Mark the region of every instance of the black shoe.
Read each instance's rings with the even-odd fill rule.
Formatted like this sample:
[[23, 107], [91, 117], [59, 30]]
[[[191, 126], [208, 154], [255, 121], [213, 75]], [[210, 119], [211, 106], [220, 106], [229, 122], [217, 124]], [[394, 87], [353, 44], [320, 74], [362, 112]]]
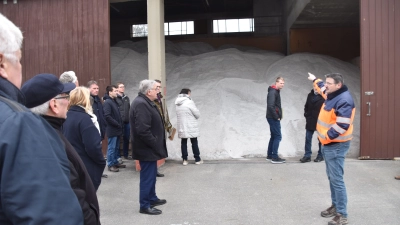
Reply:
[[300, 162], [304, 163], [309, 162], [311, 162], [311, 157], [304, 157], [300, 159]]
[[272, 157], [271, 156], [267, 156], [266, 160], [269, 161], [273, 160], [272, 159]]
[[157, 199], [159, 200], [150, 203], [150, 207], [153, 208], [153, 207], [166, 204], [168, 202], [164, 199]]
[[157, 175], [155, 176], [160, 177], [164, 177], [164, 174], [162, 174], [157, 171]]
[[108, 178], [108, 175], [106, 174], [102, 174], [103, 179], [104, 178]]
[[144, 214], [153, 215], [158, 215], [162, 213], [162, 211], [158, 209], [154, 208], [148, 208], [146, 209], [140, 209], [140, 211], [139, 212]]
[[287, 162], [284, 160], [286, 159], [283, 159], [278, 157], [276, 158], [271, 159], [271, 163], [275, 164], [279, 164]]
[[324, 161], [324, 158], [322, 157], [318, 157], [313, 161], [315, 162], [319, 162]]

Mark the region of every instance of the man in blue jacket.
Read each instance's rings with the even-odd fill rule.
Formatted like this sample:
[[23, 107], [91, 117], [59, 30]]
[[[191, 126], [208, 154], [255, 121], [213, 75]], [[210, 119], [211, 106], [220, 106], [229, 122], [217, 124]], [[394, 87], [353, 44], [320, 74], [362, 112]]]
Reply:
[[118, 105], [116, 101], [118, 91], [116, 86], [112, 85], [113, 86], [107, 86], [106, 90], [106, 94], [104, 98], [105, 100], [103, 107], [104, 111], [104, 115], [107, 125], [106, 129], [106, 133], [108, 138], [108, 147], [107, 156], [108, 170], [112, 172], [117, 172], [120, 170], [117, 168], [125, 168], [126, 166], [118, 162], [119, 148], [119, 138], [123, 133], [123, 124], [119, 109], [118, 110]]
[[22, 78], [21, 49], [23, 37], [21, 31], [9, 20], [0, 13], [0, 190], [0, 225], [7, 225], [16, 224], [67, 225], [74, 224], [83, 225], [83, 215], [81, 207], [69, 183], [69, 163], [60, 138], [54, 132], [52, 127], [43, 119], [31, 112], [24, 106], [25, 98], [20, 90]]

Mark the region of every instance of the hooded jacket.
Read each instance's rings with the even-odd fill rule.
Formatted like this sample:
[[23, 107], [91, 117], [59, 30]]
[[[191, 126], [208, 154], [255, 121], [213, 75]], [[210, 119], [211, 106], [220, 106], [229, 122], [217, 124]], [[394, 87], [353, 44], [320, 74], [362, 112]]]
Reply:
[[105, 94], [104, 99], [103, 109], [104, 111], [104, 117], [107, 125], [106, 129], [106, 133], [108, 137], [114, 137], [119, 136], [123, 134], [123, 124], [117, 102], [109, 96]]
[[282, 119], [282, 110], [281, 105], [280, 90], [275, 87], [277, 86], [273, 85], [268, 88], [267, 103], [267, 107], [266, 118], [271, 118], [276, 120], [281, 119]]
[[198, 120], [200, 117], [200, 113], [195, 104], [190, 97], [186, 94], [179, 94], [175, 101], [177, 117], [177, 129], [179, 138], [194, 138], [199, 137], [200, 134], [199, 129], [199, 125]]
[[132, 105], [130, 111], [130, 117], [133, 157], [133, 159], [144, 161], [156, 161], [168, 157], [165, 135], [164, 126], [161, 116], [155, 104], [146, 96], [141, 93], [139, 93], [137, 97], [133, 100]]

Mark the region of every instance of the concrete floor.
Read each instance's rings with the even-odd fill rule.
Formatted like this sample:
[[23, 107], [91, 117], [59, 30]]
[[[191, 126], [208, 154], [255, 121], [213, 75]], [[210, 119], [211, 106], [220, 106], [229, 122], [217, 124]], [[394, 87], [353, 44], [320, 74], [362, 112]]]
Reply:
[[[102, 225], [157, 224], [173, 225], [214, 224], [227, 224], [231, 225], [248, 224], [275, 224], [279, 225], [318, 224], [327, 224], [330, 219], [320, 217], [320, 211], [330, 206], [330, 192], [325, 170], [325, 162], [300, 163], [298, 158], [288, 158], [286, 164], [272, 164], [264, 159], [256, 159], [208, 161], [201, 165], [196, 165], [191, 161], [188, 166], [183, 166], [180, 161], [167, 161], [165, 165], [160, 168], [160, 172], [164, 173], [165, 177], [157, 179], [156, 189], [158, 197], [167, 200], [167, 204], [156, 207], [164, 212], [155, 216], [139, 214], [139, 172], [135, 172], [134, 161], [125, 161], [126, 168], [117, 173], [105, 172], [109, 177], [103, 179], [97, 194], [99, 199]], [[354, 159], [346, 159], [345, 168], [345, 178], [348, 194], [348, 202], [349, 224], [400, 224], [400, 181], [394, 179], [394, 175], [400, 175], [400, 161], [365, 161]]]

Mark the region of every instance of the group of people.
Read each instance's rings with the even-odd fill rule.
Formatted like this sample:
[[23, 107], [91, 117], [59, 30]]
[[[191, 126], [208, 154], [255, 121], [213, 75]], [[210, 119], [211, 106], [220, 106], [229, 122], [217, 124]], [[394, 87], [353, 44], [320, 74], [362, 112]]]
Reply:
[[[325, 74], [326, 82], [316, 78], [313, 74], [309, 73], [308, 79], [313, 82], [313, 88], [307, 97], [306, 103], [304, 107], [304, 115], [306, 119], [306, 131], [305, 152], [304, 156], [299, 160], [303, 163], [311, 161], [311, 142], [314, 131], [317, 131], [319, 143], [319, 150], [315, 162], [319, 162], [325, 160], [327, 174], [330, 186], [332, 205], [328, 208], [319, 214], [323, 217], [335, 217], [327, 224], [332, 225], [340, 225], [348, 223], [347, 204], [347, 195], [346, 188], [343, 177], [344, 173], [344, 160], [349, 149], [353, 130], [353, 123], [355, 112], [355, 106], [354, 101], [346, 85], [344, 85], [344, 80], [342, 75], [338, 73]], [[281, 130], [282, 109], [281, 104], [280, 92], [284, 86], [284, 78], [278, 77], [274, 85], [268, 87], [267, 106], [267, 112], [266, 117], [270, 127], [271, 136], [268, 147], [267, 160], [271, 160], [272, 163], [285, 163], [285, 160], [278, 156], [278, 148], [282, 137]]]

